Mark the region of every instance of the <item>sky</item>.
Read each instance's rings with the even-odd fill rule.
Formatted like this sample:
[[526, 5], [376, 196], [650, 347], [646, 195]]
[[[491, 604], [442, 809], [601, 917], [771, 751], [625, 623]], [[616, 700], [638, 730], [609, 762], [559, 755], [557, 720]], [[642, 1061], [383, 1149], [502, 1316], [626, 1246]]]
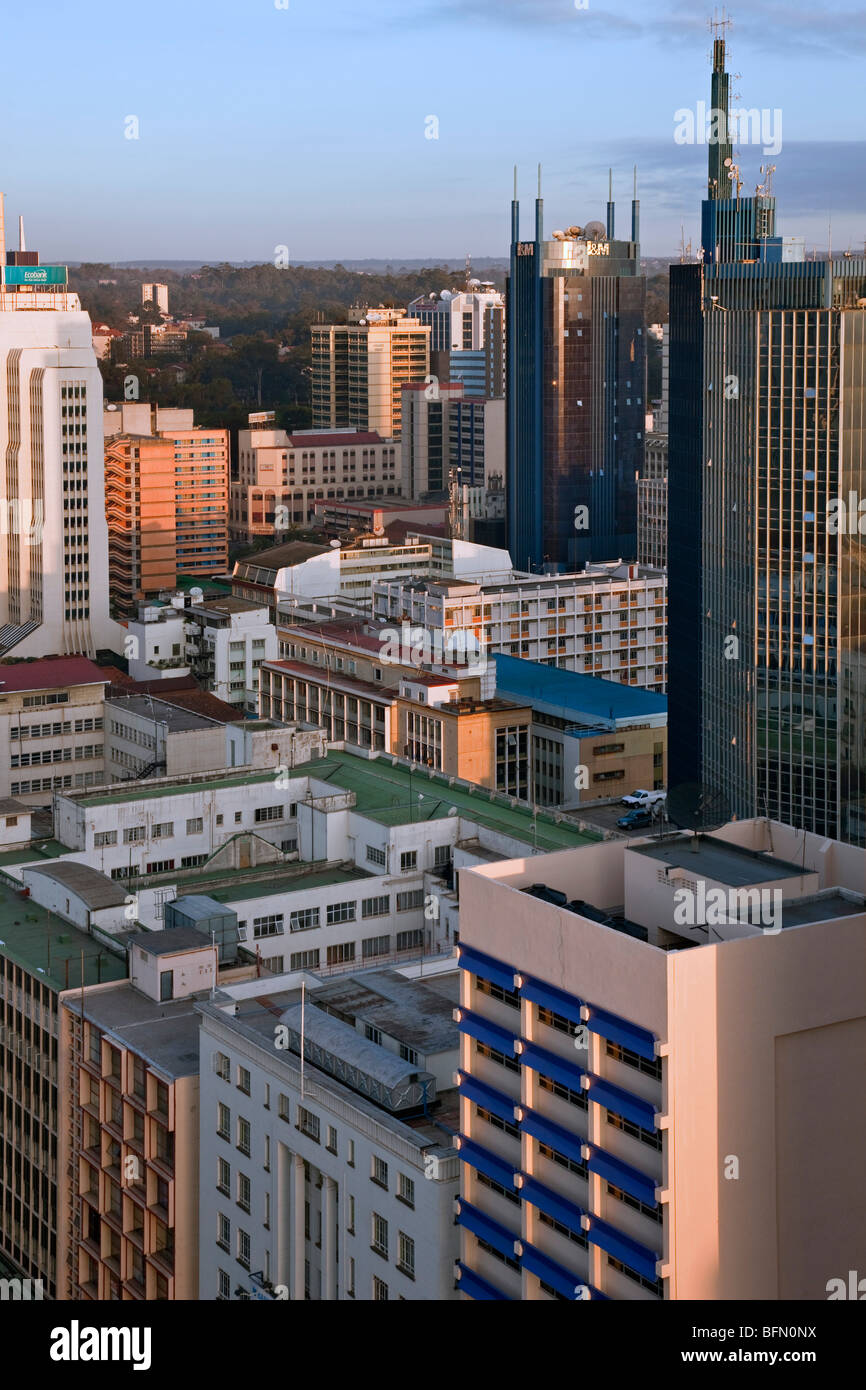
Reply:
[[[642, 251], [649, 256], [675, 256], [683, 238], [697, 246], [707, 147], [677, 143], [675, 113], [709, 101], [709, 6], [662, 0], [354, 0], [83, 0], [40, 0], [39, 7], [13, 6], [5, 11], [0, 186], [6, 193], [8, 244], [23, 212], [28, 242], [46, 260], [273, 260], [285, 246], [292, 261], [506, 256], [514, 167], [517, 163], [525, 235], [530, 235], [537, 163], [542, 163], [546, 230], [604, 217], [608, 165], [613, 165], [619, 235], [627, 234], [633, 165], [638, 163]], [[866, 135], [861, 93], [866, 14], [854, 0], [815, 6], [752, 0], [734, 10], [728, 41], [737, 105], [781, 113], [781, 150], [768, 156], [754, 143], [739, 147], [744, 194], [754, 192], [761, 162], [776, 163], [777, 231], [826, 248], [830, 222], [833, 248], [862, 250], [866, 238]]]

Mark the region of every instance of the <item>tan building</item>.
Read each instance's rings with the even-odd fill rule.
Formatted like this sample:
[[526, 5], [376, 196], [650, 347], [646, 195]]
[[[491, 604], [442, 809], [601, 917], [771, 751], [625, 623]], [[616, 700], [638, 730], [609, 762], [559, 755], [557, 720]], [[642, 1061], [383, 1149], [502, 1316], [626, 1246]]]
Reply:
[[164, 438], [121, 434], [105, 440], [105, 501], [109, 540], [109, 578], [112, 600], [121, 614], [135, 613], [138, 600], [176, 583], [176, 542], [175, 453], [173, 444]]
[[196, 1299], [198, 1294], [198, 1018], [194, 996], [204, 997], [218, 978], [216, 951], [199, 931], [189, 927], [137, 935], [129, 943], [130, 980], [64, 994], [61, 1011], [59, 1092], [61, 1097], [58, 1208], [59, 1297], [75, 1301]]
[[314, 427], [325, 431], [346, 428], [377, 432], [383, 439], [398, 440], [401, 432], [401, 394], [404, 383], [424, 380], [430, 373], [430, 326], [408, 317], [405, 310], [356, 308], [350, 311], [347, 325], [312, 325], [312, 406]]
[[276, 428], [274, 412], [262, 412], [249, 416], [249, 428], [238, 433], [238, 477], [231, 482], [229, 527], [233, 539], [248, 541], [261, 537], [275, 537], [293, 527], [309, 526], [314, 520], [317, 504], [353, 499], [393, 497], [400, 492], [399, 445], [373, 431], [352, 428], [287, 432]]
[[861, 1172], [866, 1128], [860, 1096], [866, 1031], [866, 852], [763, 819], [731, 823], [716, 831], [617, 841], [466, 870], [460, 874], [461, 1060], [462, 1255], [457, 1270], [462, 1290], [474, 1299], [557, 1300], [823, 1300], [861, 1266], [866, 1234]]
[[103, 740], [104, 694], [108, 679], [99, 668], [83, 657], [74, 656], [0, 665], [0, 796], [12, 796], [32, 805], [50, 805], [54, 791], [75, 789], [99, 784], [103, 779]]

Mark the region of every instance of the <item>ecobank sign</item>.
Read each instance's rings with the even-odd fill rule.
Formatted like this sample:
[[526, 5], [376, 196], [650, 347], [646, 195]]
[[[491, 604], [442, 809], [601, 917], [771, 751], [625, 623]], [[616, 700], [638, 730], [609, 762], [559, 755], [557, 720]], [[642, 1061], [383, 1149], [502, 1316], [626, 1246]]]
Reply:
[[67, 266], [7, 266], [3, 270], [3, 281], [7, 286], [24, 285], [65, 285], [67, 281]]

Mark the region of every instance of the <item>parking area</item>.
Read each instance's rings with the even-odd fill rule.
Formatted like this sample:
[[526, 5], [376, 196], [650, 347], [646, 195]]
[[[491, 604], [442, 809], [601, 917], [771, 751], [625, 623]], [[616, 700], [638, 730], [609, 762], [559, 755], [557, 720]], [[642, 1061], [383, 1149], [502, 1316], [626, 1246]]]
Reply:
[[614, 830], [617, 834], [632, 835], [644, 835], [656, 827], [656, 822], [630, 830], [623, 830], [617, 826], [617, 821], [628, 812], [629, 808], [624, 806], [618, 800], [602, 805], [595, 805], [580, 809], [579, 816], [588, 823], [607, 830]]

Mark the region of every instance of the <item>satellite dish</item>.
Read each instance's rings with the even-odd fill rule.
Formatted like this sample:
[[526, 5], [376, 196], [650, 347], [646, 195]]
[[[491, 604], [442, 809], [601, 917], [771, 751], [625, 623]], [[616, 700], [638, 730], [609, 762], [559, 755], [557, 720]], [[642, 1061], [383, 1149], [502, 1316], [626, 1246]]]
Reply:
[[340, 540], [335, 538], [330, 541], [330, 547], [333, 548], [339, 549], [341, 545]]
[[587, 223], [583, 229], [584, 238], [597, 241], [606, 239], [606, 228], [602, 222], [594, 220]]
[[190, 589], [190, 598], [195, 601], [197, 601], [203, 598], [203, 589], [197, 586]]
[[717, 828], [730, 820], [730, 806], [725, 796], [716, 788], [708, 784], [695, 782], [679, 784], [670, 790], [667, 797], [666, 810], [668, 819], [679, 828], [696, 831], [705, 831]]
[[443, 290], [440, 294], [440, 300], [449, 300], [453, 297], [451, 292], [447, 290]]

